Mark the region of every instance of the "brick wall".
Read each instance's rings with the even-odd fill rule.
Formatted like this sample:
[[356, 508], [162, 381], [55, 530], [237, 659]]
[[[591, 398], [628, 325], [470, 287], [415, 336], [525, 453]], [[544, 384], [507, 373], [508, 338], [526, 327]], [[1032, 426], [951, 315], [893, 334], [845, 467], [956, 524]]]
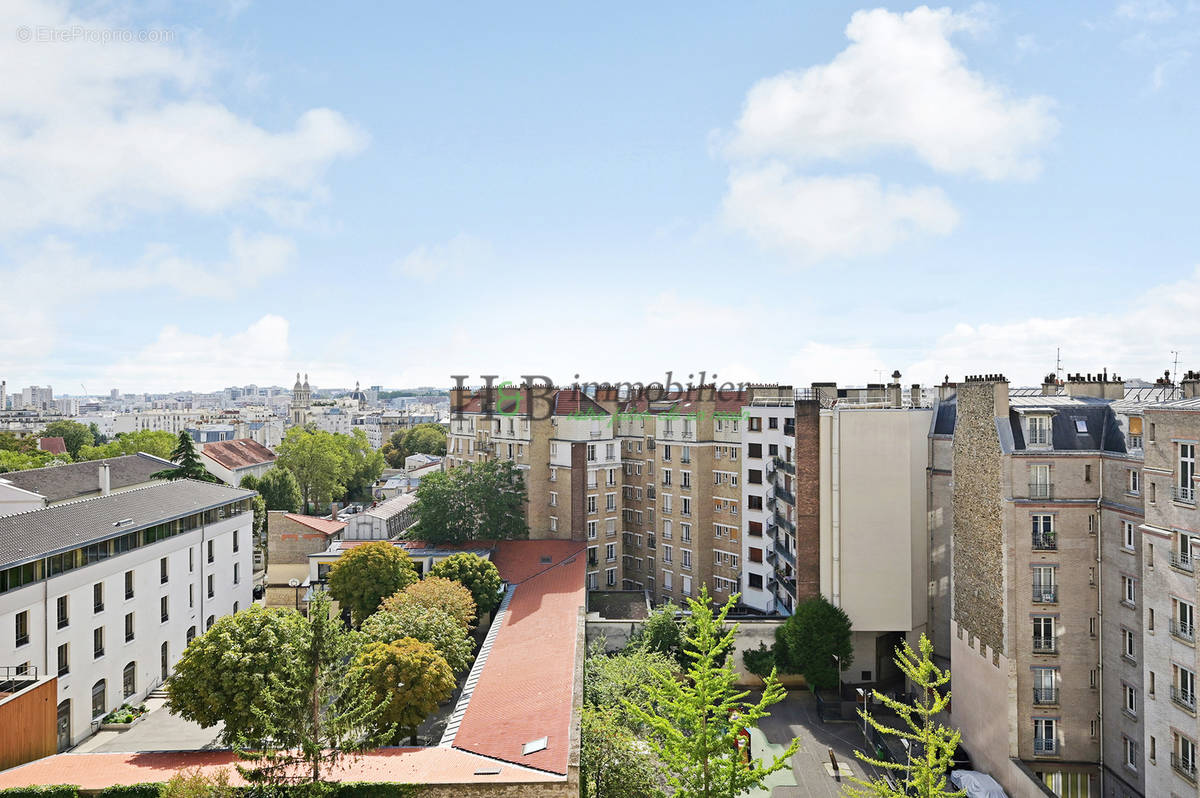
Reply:
[[796, 401], [795, 410], [795, 440], [794, 461], [796, 468], [795, 490], [796, 500], [796, 597], [797, 603], [820, 594], [820, 498], [819, 465], [820, 440], [819, 427], [819, 402], [815, 400]]

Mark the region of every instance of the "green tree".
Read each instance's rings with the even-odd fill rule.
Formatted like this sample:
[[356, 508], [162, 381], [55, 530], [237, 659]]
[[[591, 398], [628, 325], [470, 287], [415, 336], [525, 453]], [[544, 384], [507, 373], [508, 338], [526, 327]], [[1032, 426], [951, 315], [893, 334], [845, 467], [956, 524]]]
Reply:
[[358, 625], [378, 609], [382, 600], [418, 581], [416, 570], [408, 553], [387, 541], [376, 541], [355, 547], [341, 556], [330, 570], [328, 582], [330, 595], [344, 609], [350, 611], [354, 625]]
[[880, 776], [869, 782], [850, 777], [855, 787], [844, 787], [845, 794], [870, 798], [904, 798], [911, 795], [920, 798], [952, 798], [966, 793], [947, 789], [947, 773], [953, 764], [953, 758], [961, 738], [961, 732], [941, 725], [935, 718], [949, 707], [951, 695], [949, 690], [950, 672], [941, 670], [933, 663], [933, 643], [922, 633], [919, 643], [919, 656], [906, 641], [896, 649], [895, 663], [917, 689], [920, 698], [909, 705], [873, 690], [874, 698], [897, 715], [907, 728], [895, 728], [881, 723], [860, 708], [859, 715], [879, 733], [909, 741], [911, 754], [906, 764], [879, 760], [855, 750], [856, 757], [879, 770], [891, 771], [900, 778], [900, 786], [894, 789]]
[[285, 468], [293, 474], [299, 486], [306, 513], [314, 503], [319, 506], [345, 493], [344, 477], [344, 449], [331, 433], [300, 427], [292, 427], [286, 434], [278, 449], [276, 466]]
[[441, 609], [455, 619], [466, 630], [470, 629], [476, 618], [476, 606], [469, 590], [458, 582], [434, 576], [427, 577], [412, 584], [384, 600], [381, 606], [385, 611], [398, 612], [408, 606]]
[[176, 437], [170, 432], [159, 430], [146, 430], [130, 433], [120, 433], [112, 440], [101, 445], [81, 447], [78, 460], [96, 460], [134, 454], [141, 452], [165, 459], [170, 459], [177, 443]]
[[383, 454], [371, 447], [364, 431], [356, 427], [351, 435], [335, 435], [334, 439], [341, 446], [342, 462], [342, 471], [341, 482], [344, 486], [346, 499], [369, 497], [371, 487], [381, 474], [385, 465]]
[[655, 711], [650, 691], [653, 684], [663, 677], [674, 678], [679, 669], [674, 657], [636, 647], [611, 655], [605, 655], [602, 644], [588, 654], [584, 669], [584, 699], [586, 704], [597, 709], [611, 708], [623, 728], [640, 736], [647, 731], [638, 720], [630, 715], [626, 707], [631, 704]]
[[411, 538], [437, 543], [458, 543], [478, 539], [510, 539], [527, 538], [529, 533], [524, 514], [526, 490], [522, 473], [510, 460], [495, 460], [479, 464], [464, 465], [447, 472], [438, 472], [423, 477], [417, 490], [416, 522], [407, 535]]
[[[749, 692], [736, 689], [737, 676], [730, 665], [717, 665], [718, 656], [731, 648], [737, 626], [725, 630], [725, 619], [738, 598], [733, 596], [714, 614], [706, 585], [702, 587], [699, 599], [687, 601], [694, 619], [694, 635], [685, 641], [691, 663], [681, 680], [659, 675], [651, 685], [651, 698], [655, 711], [629, 703], [628, 708], [632, 715], [651, 730], [646, 740], [662, 766], [663, 774], [674, 798], [732, 798], [762, 785], [768, 775], [786, 767], [798, 746], [798, 739], [771, 761], [753, 760], [740, 748], [745, 731], [769, 714], [766, 709], [784, 699], [785, 693], [772, 672], [766, 680], [761, 698], [755, 703], [746, 702]], [[652, 794], [662, 797], [669, 793], [657, 787]]]
[[450, 667], [431, 645], [411, 638], [403, 638], [390, 643], [373, 642], [365, 646], [354, 659], [352, 670], [354, 680], [360, 680], [371, 686], [376, 703], [382, 707], [381, 719], [395, 729], [394, 742], [402, 730], [410, 735], [412, 744], [416, 745], [416, 731], [421, 722], [443, 702], [452, 695], [456, 684]]
[[775, 661], [782, 672], [803, 675], [811, 687], [835, 690], [839, 685], [838, 661], [844, 671], [853, 663], [852, 633], [850, 620], [843, 610], [834, 606], [823, 597], [818, 596], [800, 603], [793, 614], [776, 632]]
[[409, 605], [394, 611], [379, 610], [364, 621], [361, 632], [372, 641], [388, 643], [407, 637], [432, 645], [447, 663], [455, 674], [461, 673], [469, 667], [473, 658], [473, 644], [464, 627], [454, 618], [440, 608]]
[[588, 704], [583, 707], [581, 720], [580, 777], [583, 798], [641, 798], [652, 793], [660, 786], [656, 777], [656, 768], [644, 745], [630, 730], [623, 726], [617, 710], [612, 707], [601, 707]]
[[415, 454], [427, 454], [439, 456], [445, 455], [447, 450], [447, 431], [441, 424], [426, 423], [417, 425], [408, 430], [404, 438], [405, 457]]
[[108, 442], [108, 437], [103, 434], [96, 423], [93, 422], [89, 424], [89, 430], [92, 434], [92, 445], [101, 445]]
[[501, 602], [500, 588], [502, 581], [498, 570], [494, 563], [474, 553], [465, 552], [452, 555], [435, 564], [429, 573], [433, 576], [449, 579], [460, 583], [470, 591], [478, 613], [482, 615], [492, 612]]
[[296, 512], [300, 509], [302, 500], [300, 488], [295, 476], [287, 468], [273, 467], [264, 473], [262, 477], [258, 479], [254, 489], [258, 491], [266, 503], [268, 510], [282, 510], [288, 512]]
[[58, 420], [50, 423], [39, 433], [38, 437], [62, 437], [68, 453], [73, 459], [77, 457], [82, 447], [95, 445], [97, 439], [89, 426], [70, 420]]
[[640, 648], [679, 661], [683, 640], [677, 616], [680, 609], [670, 601], [654, 609], [641, 628], [630, 641], [630, 648]]
[[171, 711], [206, 728], [223, 722], [222, 741], [240, 751], [251, 751], [258, 762], [252, 776], [265, 781], [289, 781], [298, 766], [304, 766], [312, 782], [319, 782], [322, 766], [333, 765], [344, 756], [379, 746], [392, 738], [394, 730], [384, 721], [374, 688], [351, 668], [358, 641], [330, 612], [330, 599], [319, 590], [310, 602], [308, 619], [293, 610], [254, 606], [219, 620], [212, 628], [189, 644], [167, 685]]
[[6, 431], [0, 431], [0, 450], [11, 451], [27, 454], [34, 454], [40, 452], [37, 446], [36, 440], [33, 436], [18, 437], [13, 433]]
[[209, 473], [202, 463], [194, 445], [194, 441], [189, 433], [182, 430], [178, 435], [176, 447], [171, 453], [170, 459], [177, 467], [165, 469], [151, 474], [153, 478], [169, 480], [188, 479], [211, 482], [221, 482], [218, 478]]
[[4, 449], [0, 449], [0, 473], [38, 468], [57, 463], [67, 463], [70, 459], [65, 455], [53, 455], [47, 452], [27, 453], [19, 451]]
[[253, 536], [256, 541], [265, 541], [266, 537], [267, 511], [266, 503], [260, 494], [252, 497], [253, 525]]

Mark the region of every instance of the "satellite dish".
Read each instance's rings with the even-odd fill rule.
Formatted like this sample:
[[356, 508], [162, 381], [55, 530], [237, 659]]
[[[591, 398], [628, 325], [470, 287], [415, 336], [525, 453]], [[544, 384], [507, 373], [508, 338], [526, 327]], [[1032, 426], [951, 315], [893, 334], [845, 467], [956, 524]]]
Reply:
[[301, 584], [299, 579], [295, 578], [291, 578], [288, 582], [288, 586], [295, 588]]

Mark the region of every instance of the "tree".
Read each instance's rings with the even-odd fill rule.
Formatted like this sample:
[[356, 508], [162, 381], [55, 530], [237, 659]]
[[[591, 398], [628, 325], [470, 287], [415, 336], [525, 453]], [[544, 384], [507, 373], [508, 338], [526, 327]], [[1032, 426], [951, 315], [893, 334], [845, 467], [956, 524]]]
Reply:
[[[732, 798], [762, 785], [767, 776], [787, 766], [800, 741], [794, 740], [784, 752], [768, 762], [752, 759], [743, 747], [747, 729], [769, 714], [766, 709], [784, 699], [785, 693], [772, 672], [765, 681], [762, 696], [756, 704], [745, 701], [750, 692], [736, 690], [737, 677], [730, 665], [717, 665], [717, 657], [732, 646], [737, 624], [725, 631], [725, 618], [738, 599], [734, 594], [714, 616], [707, 587], [703, 586], [698, 600], [687, 600], [695, 622], [695, 633], [684, 642], [691, 662], [682, 680], [657, 674], [649, 692], [655, 711], [627, 702], [630, 713], [651, 730], [646, 740], [662, 765], [662, 772], [674, 798]], [[665, 797], [666, 792], [657, 787], [652, 794]]]
[[297, 512], [300, 508], [302, 499], [299, 485], [294, 475], [287, 468], [273, 467], [264, 473], [257, 481], [255, 488], [264, 499], [268, 510], [282, 510], [288, 512]]
[[276, 466], [289, 470], [297, 481], [306, 513], [313, 503], [321, 505], [345, 493], [345, 488], [342, 480], [344, 472], [344, 450], [331, 433], [293, 426], [286, 434], [278, 449]]
[[48, 465], [69, 462], [69, 458], [65, 455], [54, 455], [48, 452], [27, 453], [14, 450], [0, 449], [0, 473], [12, 471], [20, 471], [43, 467]]
[[118, 434], [115, 439], [104, 444], [93, 446], [84, 446], [79, 453], [78, 460], [96, 460], [140, 453], [145, 453], [164, 459], [170, 459], [177, 442], [176, 436], [166, 431], [160, 430], [144, 430], [136, 432]]
[[202, 463], [198, 454], [195, 449], [194, 442], [190, 434], [184, 430], [178, 434], [176, 448], [172, 451], [170, 459], [177, 467], [165, 469], [151, 474], [152, 478], [168, 480], [189, 479], [211, 482], [221, 482], [218, 478], [209, 473]]
[[843, 670], [849, 668], [853, 661], [851, 621], [843, 610], [834, 606], [823, 597], [818, 596], [800, 603], [793, 614], [776, 632], [775, 662], [783, 672], [803, 675], [809, 685], [815, 688], [834, 689], [839, 686], [838, 662]]
[[73, 458], [77, 457], [82, 447], [95, 445], [96, 437], [88, 426], [74, 421], [66, 420], [50, 422], [37, 437], [62, 437], [68, 453]]
[[353, 679], [362, 681], [371, 687], [376, 703], [382, 707], [381, 720], [394, 726], [396, 737], [402, 729], [410, 734], [412, 744], [416, 745], [416, 731], [421, 722], [443, 702], [452, 695], [456, 684], [450, 667], [431, 645], [411, 638], [403, 638], [390, 643], [373, 642], [365, 646], [354, 659], [352, 670]]
[[674, 657], [637, 647], [633, 647], [612, 655], [605, 655], [602, 645], [590, 652], [584, 663], [584, 699], [586, 704], [597, 709], [611, 708], [617, 713], [616, 718], [625, 729], [640, 736], [647, 730], [625, 710], [629, 703], [655, 712], [650, 693], [651, 686], [661, 677], [674, 678], [679, 669]]
[[343, 554], [331, 568], [328, 581], [330, 595], [345, 610], [349, 610], [356, 627], [377, 610], [384, 598], [391, 596], [419, 580], [408, 553], [387, 541], [375, 541], [358, 546]]
[[27, 454], [34, 454], [40, 452], [37, 446], [36, 438], [30, 436], [22, 437], [18, 437], [13, 433], [6, 431], [0, 431], [0, 450], [10, 451]]
[[641, 798], [652, 793], [659, 785], [655, 777], [656, 769], [644, 746], [635, 735], [622, 725], [616, 707], [600, 707], [589, 704], [584, 706], [581, 719], [580, 777], [583, 798]]
[[344, 486], [346, 498], [365, 498], [370, 496], [370, 489], [381, 474], [385, 465], [384, 457], [382, 453], [372, 448], [363, 430], [356, 428], [351, 435], [334, 435], [334, 439], [341, 446], [342, 462], [342, 477], [340, 481]]
[[294, 780], [300, 766], [312, 782], [320, 781], [321, 766], [333, 764], [346, 755], [377, 747], [392, 738], [394, 730], [385, 723], [373, 687], [351, 669], [357, 640], [337, 619], [331, 618], [329, 597], [317, 590], [310, 604], [308, 619], [291, 609], [251, 607], [234, 615], [222, 617], [209, 631], [190, 642], [167, 685], [171, 711], [206, 728], [223, 722], [222, 741], [240, 751], [252, 751], [258, 762], [252, 776], [265, 781]]
[[96, 423], [92, 422], [88, 426], [92, 436], [92, 445], [101, 445], [108, 442], [108, 437], [103, 434]]
[[472, 662], [473, 644], [464, 627], [454, 618], [440, 608], [409, 605], [394, 611], [379, 610], [364, 621], [360, 630], [366, 637], [375, 642], [392, 642], [407, 637], [429, 644], [442, 656], [455, 674], [463, 672]]
[[478, 613], [482, 615], [492, 612], [501, 602], [500, 588], [502, 581], [498, 570], [494, 563], [473, 553], [465, 552], [452, 555], [435, 564], [429, 573], [433, 576], [452, 580], [461, 584], [470, 591]]
[[476, 618], [476, 606], [469, 590], [457, 582], [434, 576], [427, 577], [407, 587], [383, 601], [382, 608], [395, 613], [408, 606], [414, 606], [422, 608], [437, 608], [443, 610], [469, 631]]
[[417, 490], [416, 522], [407, 535], [411, 538], [436, 543], [458, 543], [478, 539], [510, 539], [527, 538], [529, 533], [524, 514], [526, 491], [522, 472], [509, 460], [495, 460], [479, 464], [464, 465], [447, 472], [437, 472], [423, 477]]
[[880, 776], [869, 782], [850, 777], [859, 788], [846, 787], [847, 794], [865, 797], [904, 798], [911, 795], [920, 798], [948, 798], [966, 793], [947, 789], [947, 772], [953, 765], [953, 758], [961, 738], [960, 732], [943, 726], [934, 719], [949, 707], [951, 691], [940, 692], [950, 684], [950, 672], [941, 670], [933, 663], [933, 643], [922, 633], [919, 643], [919, 656], [906, 641], [896, 649], [895, 663], [917, 689], [920, 698], [909, 705], [873, 690], [874, 699], [897, 714], [907, 728], [895, 728], [882, 724], [860, 708], [859, 715], [879, 733], [909, 741], [910, 756], [906, 764], [879, 760], [856, 751], [856, 757], [878, 769], [891, 771], [900, 777], [900, 788], [893, 789]]
[[253, 536], [256, 541], [265, 541], [267, 518], [267, 509], [266, 504], [261, 495], [257, 495], [252, 498], [253, 524]]
[[428, 423], [417, 425], [408, 430], [404, 438], [405, 457], [415, 454], [427, 454], [439, 456], [445, 455], [447, 450], [447, 434], [445, 428], [439, 424]]
[[[677, 606], [668, 602], [654, 609], [641, 628], [630, 641], [630, 648], [636, 647], [678, 660], [682, 644], [682, 635], [676, 617], [679, 611]], [[682, 664], [688, 664], [686, 660]]]

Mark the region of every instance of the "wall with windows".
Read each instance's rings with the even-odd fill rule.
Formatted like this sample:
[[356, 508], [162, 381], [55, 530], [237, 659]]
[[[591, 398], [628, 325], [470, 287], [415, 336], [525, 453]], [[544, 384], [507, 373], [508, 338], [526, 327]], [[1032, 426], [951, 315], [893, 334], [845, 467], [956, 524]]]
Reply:
[[[136, 703], [162, 681], [164, 643], [168, 673], [178, 659], [189, 638], [189, 632], [202, 633], [209, 621], [250, 605], [252, 585], [252, 513], [247, 511], [208, 522], [191, 529], [0, 594], [0, 642], [14, 666], [27, 662], [43, 673], [58, 675], [58, 702], [69, 701], [70, 739], [73, 744], [92, 733], [94, 688], [103, 682], [103, 690], [95, 693], [99, 717], [126, 702]], [[126, 668], [133, 662], [131, 694]]]

